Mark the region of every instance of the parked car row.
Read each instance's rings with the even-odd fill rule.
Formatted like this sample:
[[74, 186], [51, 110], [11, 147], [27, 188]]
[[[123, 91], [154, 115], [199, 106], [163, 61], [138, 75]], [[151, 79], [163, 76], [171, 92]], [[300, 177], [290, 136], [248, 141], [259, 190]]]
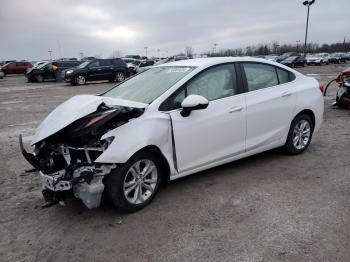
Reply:
[[311, 65], [319, 65], [317, 66], [326, 65], [332, 63], [336, 64], [341, 63], [346, 63], [350, 58], [350, 53], [331, 53], [333, 54], [325, 53], [308, 54], [304, 58], [304, 54], [293, 52], [288, 52], [281, 55], [272, 54], [265, 56], [256, 56], [259, 58], [263, 58], [269, 61], [279, 62], [280, 63], [292, 67]]

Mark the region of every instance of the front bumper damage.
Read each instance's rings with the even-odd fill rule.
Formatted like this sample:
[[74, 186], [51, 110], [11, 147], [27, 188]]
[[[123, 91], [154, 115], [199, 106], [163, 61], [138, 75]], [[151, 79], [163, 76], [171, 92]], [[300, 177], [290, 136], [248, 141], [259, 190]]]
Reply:
[[[100, 206], [102, 194], [104, 189], [103, 177], [111, 172], [112, 169], [116, 168], [116, 164], [99, 164], [92, 162], [90, 154], [96, 151], [103, 151], [103, 148], [80, 148], [61, 145], [60, 149], [62, 158], [65, 162], [64, 168], [51, 173], [45, 173], [43, 172], [38, 159], [35, 154], [28, 153], [23, 146], [22, 136], [20, 134], [19, 141], [21, 151], [25, 159], [34, 167], [33, 171], [39, 171], [42, 182], [42, 193], [46, 202], [42, 207], [47, 207], [59, 203], [63, 204], [66, 199], [73, 197], [80, 199], [88, 208], [96, 208]], [[82, 162], [73, 163], [71, 153], [76, 153], [77, 151], [82, 153], [85, 157], [86, 161]], [[49, 162], [53, 164], [54, 160], [50, 158]]]

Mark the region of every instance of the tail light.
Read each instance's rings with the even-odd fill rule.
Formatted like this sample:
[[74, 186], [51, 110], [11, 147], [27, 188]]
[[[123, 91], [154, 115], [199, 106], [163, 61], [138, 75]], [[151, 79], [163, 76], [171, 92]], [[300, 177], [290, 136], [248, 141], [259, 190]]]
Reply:
[[319, 83], [319, 88], [322, 94], [323, 94], [324, 90], [324, 85], [321, 83]]

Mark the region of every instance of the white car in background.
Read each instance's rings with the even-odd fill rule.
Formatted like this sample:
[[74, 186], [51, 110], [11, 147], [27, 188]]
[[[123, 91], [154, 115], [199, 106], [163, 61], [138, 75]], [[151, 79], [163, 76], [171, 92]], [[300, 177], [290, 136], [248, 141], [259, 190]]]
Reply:
[[308, 56], [307, 57], [307, 64], [310, 65], [318, 65], [320, 66], [324, 64], [329, 64], [330, 55], [327, 53], [321, 53], [317, 54], [311, 54]]
[[266, 60], [276, 62], [279, 56], [277, 55], [267, 55], [265, 58]]
[[63, 103], [47, 116], [38, 128], [32, 142], [34, 154], [27, 153], [20, 138], [23, 156], [41, 173], [44, 198], [50, 203], [62, 201], [72, 193], [90, 208], [99, 207], [103, 190], [118, 209], [129, 212], [135, 211], [149, 204], [158, 190], [162, 180], [172, 180], [271, 149], [281, 147], [291, 154], [300, 154], [308, 148], [314, 133], [318, 131], [323, 119], [323, 96], [317, 81], [283, 65], [258, 58], [227, 57], [185, 60], [162, 64], [151, 68], [122, 83], [101, 95], [78, 95]]

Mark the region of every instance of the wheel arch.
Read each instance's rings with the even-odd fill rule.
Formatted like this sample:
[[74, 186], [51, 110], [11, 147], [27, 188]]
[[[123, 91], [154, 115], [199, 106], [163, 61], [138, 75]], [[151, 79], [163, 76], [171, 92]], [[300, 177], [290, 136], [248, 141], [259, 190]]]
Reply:
[[306, 114], [307, 115], [311, 118], [313, 126], [313, 128], [315, 128], [316, 120], [314, 112], [310, 109], [305, 109], [299, 112], [299, 113], [295, 115], [292, 121], [293, 122], [295, 118], [302, 114]]
[[163, 171], [164, 171], [163, 176], [165, 182], [170, 180], [170, 166], [166, 158], [158, 147], [154, 145], [149, 145], [142, 148], [135, 153], [136, 154], [140, 152], [145, 151], [149, 152], [155, 155], [159, 160]]

